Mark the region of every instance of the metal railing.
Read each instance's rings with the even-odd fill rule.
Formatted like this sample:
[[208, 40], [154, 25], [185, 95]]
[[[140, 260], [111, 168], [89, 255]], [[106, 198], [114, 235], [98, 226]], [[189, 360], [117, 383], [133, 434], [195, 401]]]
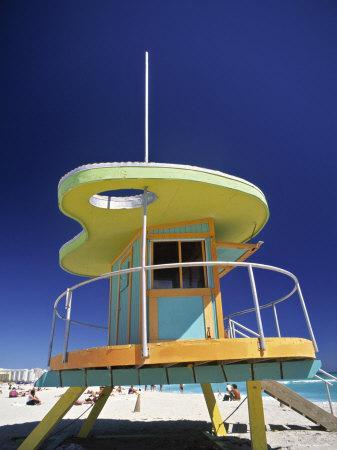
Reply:
[[[273, 308], [276, 330], [279, 337], [281, 336], [279, 323], [276, 309], [276, 305], [289, 299], [293, 294], [297, 293], [307, 327], [309, 335], [315, 350], [317, 352], [318, 348], [300, 286], [297, 277], [289, 271], [273, 266], [250, 262], [205, 261], [203, 262], [195, 262], [175, 263], [155, 265], [149, 265], [113, 271], [94, 278], [83, 281], [69, 288], [57, 297], [54, 303], [52, 324], [49, 344], [48, 361], [49, 366], [52, 353], [55, 333], [56, 320], [59, 319], [65, 321], [65, 325], [63, 343], [63, 363], [67, 360], [69, 337], [71, 324], [75, 324], [108, 330], [107, 326], [99, 325], [73, 320], [71, 315], [73, 296], [73, 292], [78, 289], [89, 284], [102, 280], [125, 274], [148, 271], [184, 267], [211, 267], [227, 266], [247, 269], [253, 298], [254, 307], [225, 316], [224, 320], [229, 320], [229, 337], [236, 337], [236, 334], [243, 337], [248, 337], [245, 331], [258, 338], [261, 350], [266, 350], [266, 345], [265, 338], [261, 316], [261, 310], [271, 307]], [[285, 275], [294, 281], [294, 287], [287, 294], [266, 304], [260, 305], [256, 287], [255, 277], [253, 269], [260, 269], [272, 271]], [[252, 312], [255, 313], [258, 332], [252, 330], [233, 319], [235, 317]], [[142, 326], [142, 341], [143, 357], [148, 356], [148, 348], [147, 329]], [[58, 310], [58, 305], [62, 299], [65, 299], [65, 307], [66, 313], [63, 317]], [[146, 315], [146, 304], [144, 302], [142, 318]]]
[[331, 385], [332, 387], [333, 385], [330, 381], [330, 380], [337, 381], [337, 378], [331, 374], [322, 369], [320, 369], [317, 371], [321, 373], [330, 379], [328, 380], [323, 378], [316, 374], [315, 377], [315, 378], [320, 380], [320, 381], [324, 382], [327, 394], [327, 396], [331, 413], [333, 416], [334, 414], [330, 390]]

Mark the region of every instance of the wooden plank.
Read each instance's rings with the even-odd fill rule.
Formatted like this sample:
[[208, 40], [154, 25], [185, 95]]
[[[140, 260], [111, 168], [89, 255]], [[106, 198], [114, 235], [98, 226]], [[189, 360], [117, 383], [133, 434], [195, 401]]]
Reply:
[[250, 431], [252, 446], [252, 450], [267, 450], [266, 432], [262, 399], [261, 382], [257, 381], [246, 381], [247, 389], [248, 405], [249, 415]]
[[[311, 341], [303, 338], [266, 338], [267, 350], [262, 358], [257, 343], [257, 338], [247, 338], [219, 339], [164, 341], [157, 343], [149, 343], [150, 356], [145, 361], [146, 365], [210, 361], [223, 361], [224, 363], [243, 360], [247, 362], [262, 360], [289, 359], [307, 359], [315, 357], [315, 352]], [[128, 366], [136, 366], [144, 363], [141, 353], [141, 344], [133, 344], [129, 345], [118, 345], [92, 348], [68, 352], [68, 359], [66, 363], [62, 363], [62, 353], [51, 358], [50, 368], [54, 370], [63, 370], [81, 368], [88, 368]]]
[[214, 432], [216, 436], [226, 436], [227, 433], [223, 422], [221, 416], [212, 388], [211, 384], [205, 383], [206, 384], [201, 384], [201, 386], [206, 403], [211, 420], [213, 426]]
[[204, 317], [205, 327], [205, 337], [208, 338], [215, 338], [215, 334], [213, 318], [213, 310], [212, 299], [211, 295], [204, 295], [203, 298]]
[[108, 399], [112, 391], [112, 387], [105, 387], [91, 410], [89, 415], [84, 422], [77, 436], [81, 438], [86, 438], [89, 434], [93, 427], [100, 413]]
[[47, 414], [43, 419], [34, 429], [18, 448], [21, 450], [32, 450], [37, 449], [70, 409], [75, 401], [79, 398], [81, 394], [85, 391], [86, 387], [70, 387]]
[[287, 387], [277, 382], [277, 381], [268, 380], [266, 381], [261, 381], [262, 389], [269, 395], [283, 403], [295, 411], [304, 416], [311, 421], [324, 427], [329, 431], [337, 431], [337, 418], [310, 401], [306, 399]]

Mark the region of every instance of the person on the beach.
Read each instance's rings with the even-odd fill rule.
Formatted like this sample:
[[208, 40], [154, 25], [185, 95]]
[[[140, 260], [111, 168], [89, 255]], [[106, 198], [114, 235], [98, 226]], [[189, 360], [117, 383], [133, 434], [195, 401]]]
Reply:
[[27, 400], [26, 405], [40, 405], [41, 403], [40, 399], [35, 395], [35, 389], [32, 389], [29, 394], [28, 398], [28, 402]]
[[136, 394], [139, 392], [133, 387], [135, 386], [131, 385], [128, 391], [128, 394]]
[[14, 398], [18, 397], [18, 393], [15, 388], [14, 386], [10, 391], [9, 394], [9, 398]]
[[235, 401], [241, 400], [241, 395], [239, 390], [236, 384], [233, 384], [232, 387], [231, 396], [232, 394], [232, 399]]
[[184, 384], [179, 384], [179, 390], [181, 394], [183, 393], [184, 389]]
[[227, 384], [226, 389], [226, 393], [224, 394], [223, 401], [231, 401], [233, 398], [232, 394], [233, 386], [231, 384]]

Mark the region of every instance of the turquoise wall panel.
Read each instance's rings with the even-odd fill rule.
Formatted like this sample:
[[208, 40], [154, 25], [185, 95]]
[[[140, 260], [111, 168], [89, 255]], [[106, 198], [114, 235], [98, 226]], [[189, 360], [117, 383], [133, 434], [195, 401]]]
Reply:
[[61, 377], [62, 386], [84, 386], [86, 385], [85, 376], [85, 371], [83, 370], [66, 370], [64, 371], [60, 371]]
[[223, 365], [224, 371], [228, 381], [229, 382], [241, 381], [252, 380], [252, 374], [251, 365], [249, 364], [231, 364], [227, 365]]
[[[205, 240], [205, 244], [206, 260], [208, 261], [212, 261], [211, 243], [211, 239], [210, 238], [206, 238]], [[214, 287], [213, 270], [212, 268], [207, 268], [208, 284], [208, 286], [212, 288]]]
[[191, 297], [159, 297], [157, 302], [158, 304], [158, 335], [159, 339], [164, 340], [193, 339], [201, 339], [205, 338], [205, 327], [203, 311], [203, 304], [202, 297], [198, 296], [193, 296]]
[[228, 248], [218, 247], [216, 251], [217, 255], [217, 260], [226, 261], [235, 261], [241, 257], [247, 250], [247, 249]]
[[253, 364], [253, 368], [254, 378], [256, 380], [265, 380], [263, 379], [277, 380], [281, 379], [281, 367], [279, 362], [274, 362], [270, 363], [259, 363]]
[[150, 234], [172, 234], [193, 233], [204, 233], [209, 232], [209, 228], [208, 221], [207, 223], [189, 224], [184, 226], [174, 227], [170, 227], [158, 229], [153, 229]]
[[140, 376], [140, 384], [148, 385], [155, 384], [168, 384], [165, 368], [142, 368], [139, 370]]
[[140, 384], [139, 381], [139, 377], [138, 370], [136, 369], [130, 368], [128, 369], [113, 369], [112, 372], [112, 376], [113, 384], [114, 386], [125, 385], [136, 385]]
[[[132, 274], [131, 307], [130, 324], [130, 343], [134, 344], [139, 343], [139, 326], [140, 304], [140, 272], [136, 272]], [[133, 244], [132, 254], [133, 256], [132, 267], [139, 267], [141, 263], [140, 258], [140, 241], [138, 238]]]
[[194, 370], [195, 370], [195, 372], [196, 382], [201, 383], [221, 383], [225, 381], [225, 378], [221, 367], [217, 365], [215, 366], [211, 366], [204, 365], [200, 366], [196, 366]]
[[45, 373], [35, 382], [35, 387], [42, 387], [46, 386], [51, 387], [57, 387], [61, 386], [61, 384], [60, 371], [49, 371]]
[[189, 367], [169, 367], [168, 369], [167, 367], [168, 380], [169, 384], [194, 383], [194, 380], [193, 369]]
[[[130, 283], [131, 277], [127, 274], [122, 274], [120, 278], [120, 289], [119, 310], [118, 333], [118, 337], [117, 344], [119, 345], [128, 344], [128, 317], [129, 297]], [[131, 265], [130, 258], [127, 258], [121, 266], [121, 270], [128, 269]]]
[[321, 360], [305, 360], [303, 361], [296, 361], [282, 362], [283, 375], [284, 379], [298, 379], [313, 378], [314, 376], [321, 367]]
[[212, 296], [212, 300], [211, 298], [212, 304], [213, 318], [214, 324], [215, 338], [217, 338], [219, 337], [218, 328], [217, 317], [216, 312], [216, 308], [215, 299], [213, 295]]
[[87, 369], [86, 373], [87, 385], [90, 386], [111, 386], [111, 371], [108, 369]]
[[[117, 315], [117, 310], [118, 288], [118, 276], [114, 276], [113, 278], [112, 276], [112, 290], [111, 288], [112, 294], [111, 303], [110, 324], [110, 328], [109, 345], [115, 345], [116, 343], [116, 333], [117, 325], [116, 321]], [[117, 261], [112, 267], [112, 271], [115, 271], [119, 269], [119, 261]]]

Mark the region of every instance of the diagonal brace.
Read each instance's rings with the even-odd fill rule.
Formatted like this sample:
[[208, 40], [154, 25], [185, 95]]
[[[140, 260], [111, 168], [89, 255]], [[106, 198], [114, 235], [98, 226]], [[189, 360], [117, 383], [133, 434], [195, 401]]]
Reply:
[[18, 450], [33, 450], [38, 448], [45, 440], [55, 427], [62, 419], [70, 409], [75, 401], [79, 398], [81, 394], [85, 391], [86, 387], [70, 387], [62, 396], [42, 420], [27, 437], [20, 446]]
[[84, 422], [78, 434], [78, 438], [86, 438], [89, 434], [97, 419], [100, 413], [108, 399], [112, 391], [112, 387], [105, 387], [96, 402], [91, 410], [89, 415]]
[[201, 386], [206, 403], [208, 410], [212, 423], [215, 435], [218, 436], [226, 436], [227, 433], [215, 398], [211, 384], [207, 383], [205, 384], [201, 384]]

